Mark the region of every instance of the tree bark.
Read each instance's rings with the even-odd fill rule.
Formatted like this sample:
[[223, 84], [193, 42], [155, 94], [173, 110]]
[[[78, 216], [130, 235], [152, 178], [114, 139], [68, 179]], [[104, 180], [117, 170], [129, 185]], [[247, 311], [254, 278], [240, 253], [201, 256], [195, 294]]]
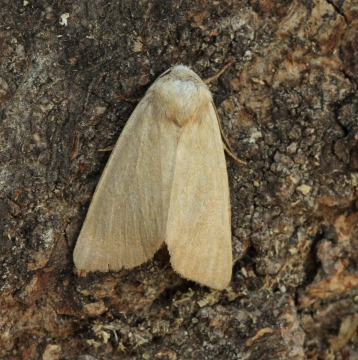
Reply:
[[[2, 0], [0, 10], [0, 229], [1, 243], [0, 310], [0, 358], [7, 359], [352, 359], [358, 358], [357, 342], [358, 310], [358, 208], [357, 196], [358, 174], [358, 9], [355, 0], [275, 1], [161, 1], [149, 0], [115, 1], [18, 1]], [[82, 277], [74, 272], [72, 253], [96, 185], [110, 153], [98, 151], [114, 145], [135, 105], [122, 98], [140, 98], [156, 77], [171, 66], [182, 63], [189, 66], [204, 79], [216, 75], [231, 59], [236, 61], [218, 80], [210, 85], [226, 136], [238, 157], [248, 162], [244, 168], [227, 157], [231, 193], [234, 266], [231, 285], [224, 291], [214, 291], [182, 278], [172, 270], [166, 248], [161, 249], [152, 260], [137, 268], [108, 274], [97, 273]]]

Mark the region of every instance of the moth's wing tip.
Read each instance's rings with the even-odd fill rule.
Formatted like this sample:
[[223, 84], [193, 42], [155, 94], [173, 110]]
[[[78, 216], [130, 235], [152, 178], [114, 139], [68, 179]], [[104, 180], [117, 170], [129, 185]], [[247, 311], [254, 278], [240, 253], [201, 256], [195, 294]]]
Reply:
[[123, 268], [123, 264], [122, 264], [117, 260], [116, 262], [112, 262], [106, 257], [102, 258], [100, 253], [96, 258], [95, 252], [81, 251], [81, 245], [79, 248], [75, 248], [73, 256], [73, 260], [75, 269], [75, 273], [81, 276], [83, 273], [85, 277], [87, 273], [94, 272], [103, 272], [118, 271]]
[[188, 280], [193, 281], [203, 286], [207, 286], [209, 288], [221, 291], [228, 287], [231, 281], [232, 274], [231, 270], [229, 274], [225, 274], [219, 278], [217, 277], [204, 277], [199, 274], [195, 273], [192, 271], [188, 270], [188, 268], [183, 266], [176, 262], [176, 257], [171, 254], [170, 255], [171, 260], [170, 260], [173, 270], [183, 278]]
[[96, 256], [95, 252], [81, 251], [81, 246], [75, 249], [73, 256], [73, 260], [75, 269], [75, 273], [81, 276], [90, 272], [118, 272], [123, 269], [131, 269], [139, 266], [149, 261], [153, 258], [154, 254], [152, 256], [138, 257], [125, 260], [118, 253], [117, 255], [113, 253], [111, 257], [106, 253], [102, 251], [98, 251]]
[[91, 272], [102, 272], [117, 271], [121, 269], [114, 269], [109, 266], [109, 265], [110, 264], [97, 266], [95, 263], [90, 264], [90, 265], [87, 263], [81, 264], [81, 261], [75, 260], [74, 261], [74, 266], [75, 268], [74, 273], [79, 276], [86, 276]]

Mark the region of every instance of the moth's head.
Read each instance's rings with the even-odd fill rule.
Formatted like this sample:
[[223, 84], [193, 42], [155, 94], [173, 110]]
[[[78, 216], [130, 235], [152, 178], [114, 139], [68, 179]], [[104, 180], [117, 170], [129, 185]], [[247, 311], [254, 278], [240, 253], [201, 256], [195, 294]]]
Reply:
[[211, 104], [212, 98], [211, 94], [206, 85], [197, 74], [184, 65], [178, 65], [164, 72], [151, 87], [149, 91], [154, 100], [153, 103], [159, 105], [160, 107], [159, 111], [165, 111], [166, 117], [175, 122], [178, 126], [182, 127], [189, 121], [195, 117], [198, 118], [197, 114], [201, 112]]
[[169, 76], [177, 78], [183, 81], [191, 81], [206, 87], [205, 83], [202, 80], [197, 74], [188, 67], [184, 65], [177, 65], [164, 72], [158, 79], [162, 77]]

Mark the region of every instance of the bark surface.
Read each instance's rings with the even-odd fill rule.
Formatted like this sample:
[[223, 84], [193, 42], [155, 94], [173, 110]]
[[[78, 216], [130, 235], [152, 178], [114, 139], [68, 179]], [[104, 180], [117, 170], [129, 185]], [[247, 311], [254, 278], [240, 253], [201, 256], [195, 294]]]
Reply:
[[[18, 1], [2, 0], [0, 8], [0, 303], [0, 359], [171, 359], [357, 359], [358, 293], [358, 145], [358, 3], [352, 0], [278, 1], [191, 1], [187, 0], [75, 1]], [[226, 135], [236, 154], [249, 164], [243, 168], [227, 157], [231, 193], [234, 266], [231, 286], [223, 291], [213, 291], [181, 278], [172, 270], [166, 249], [160, 250], [152, 260], [138, 268], [107, 274], [98, 273], [83, 277], [74, 273], [72, 252], [95, 188], [110, 153], [101, 150], [114, 145], [135, 105], [122, 98], [140, 98], [156, 77], [171, 66], [180, 63], [188, 65], [204, 79], [216, 75], [232, 58], [236, 61], [218, 80], [210, 85]]]

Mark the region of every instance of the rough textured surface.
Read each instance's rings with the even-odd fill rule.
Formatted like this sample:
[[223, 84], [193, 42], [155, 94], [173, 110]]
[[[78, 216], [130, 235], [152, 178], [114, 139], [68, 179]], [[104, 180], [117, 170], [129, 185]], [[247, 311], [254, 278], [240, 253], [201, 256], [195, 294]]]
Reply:
[[[358, 200], [358, 93], [358, 6], [356, 1], [333, 0], [329, 1], [149, 1], [16, 1], [2, 0], [0, 10], [0, 203], [1, 237], [0, 358], [5, 359], [279, 359], [356, 359], [358, 355], [357, 335], [358, 291]], [[232, 56], [236, 61], [211, 87], [228, 138], [238, 156], [249, 163], [247, 167], [238, 166], [228, 158], [232, 208], [233, 246], [235, 264], [231, 287], [221, 292], [215, 292], [182, 279], [171, 269], [166, 249], [162, 249], [153, 260], [135, 270], [79, 277], [73, 273], [72, 252], [93, 192], [108, 157], [108, 152], [98, 151], [114, 144], [135, 105], [117, 97], [139, 98], [158, 75], [173, 64], [188, 64], [203, 78], [215, 75]]]

